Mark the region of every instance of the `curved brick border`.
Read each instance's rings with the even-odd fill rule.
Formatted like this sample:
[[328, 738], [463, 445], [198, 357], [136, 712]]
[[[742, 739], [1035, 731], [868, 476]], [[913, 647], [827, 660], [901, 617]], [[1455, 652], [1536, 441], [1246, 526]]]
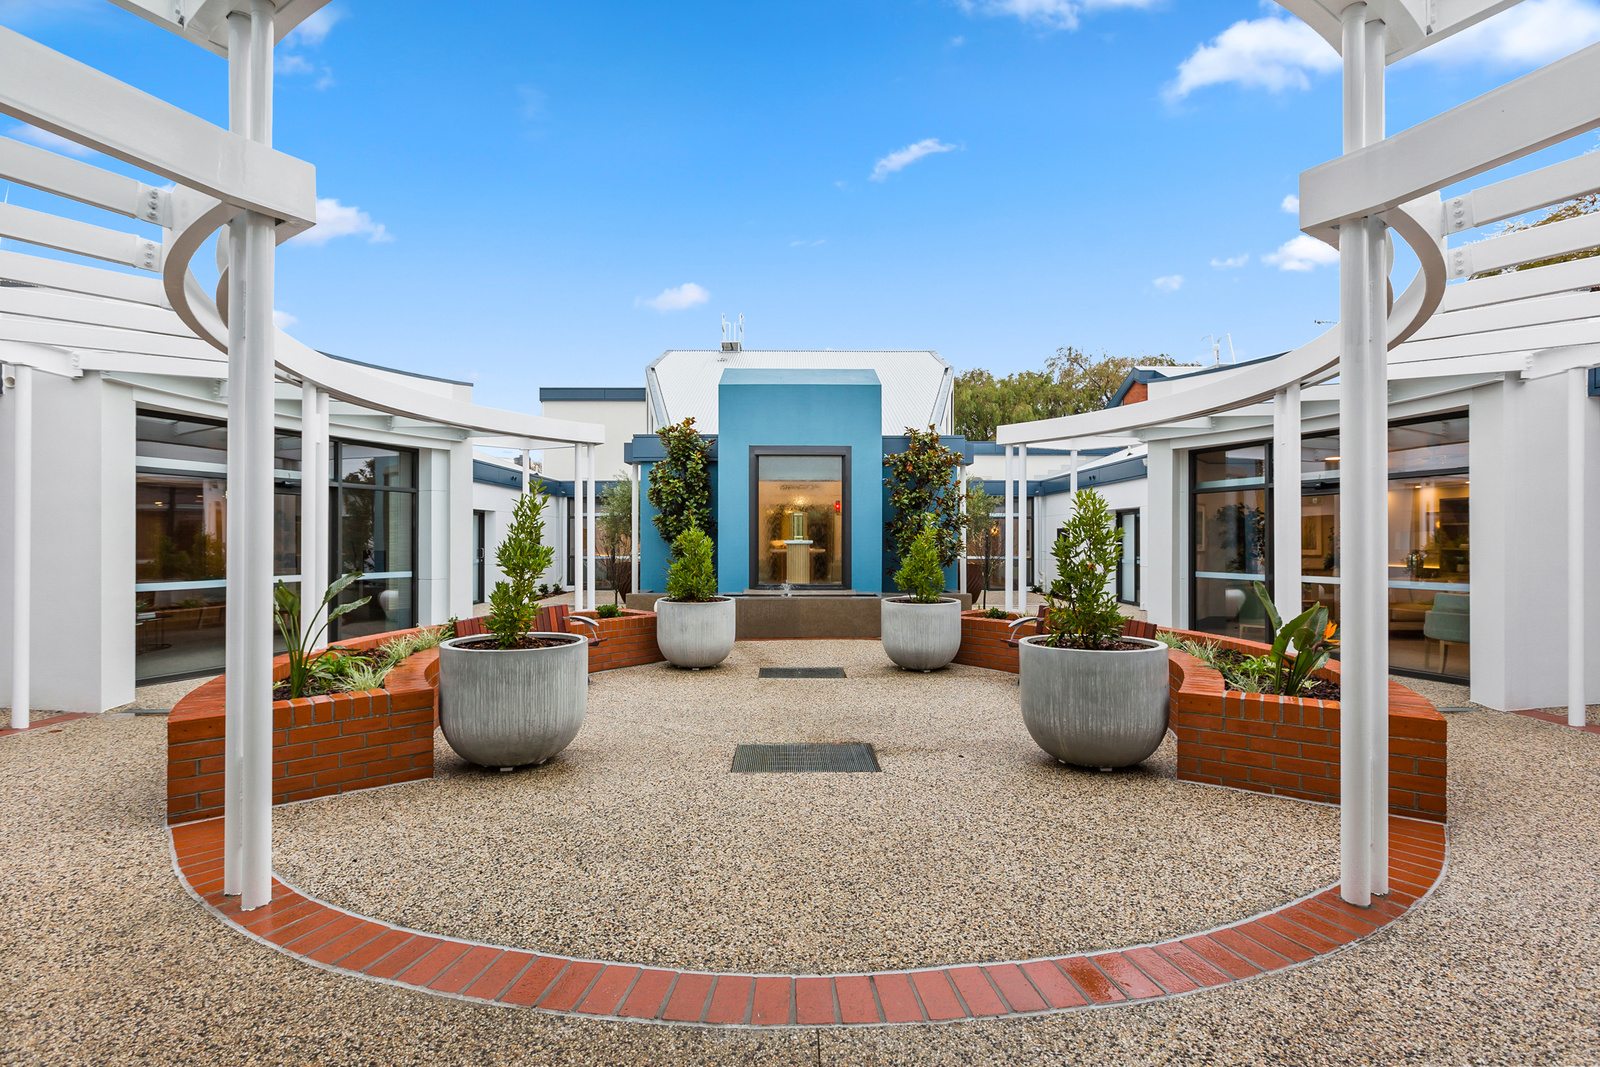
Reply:
[[809, 976], [688, 972], [552, 955], [415, 932], [345, 911], [304, 895], [275, 878], [271, 903], [245, 914], [221, 892], [221, 819], [170, 826], [174, 865], [185, 888], [234, 930], [324, 969], [439, 995], [568, 1015], [626, 1021], [749, 1027], [885, 1025], [1009, 1017], [1106, 1007], [1183, 995], [1290, 969], [1340, 950], [1396, 920], [1433, 889], [1445, 869], [1448, 841], [1442, 824], [1390, 816], [1392, 893], [1364, 910], [1340, 901], [1336, 886], [1224, 927], [1152, 944], [1056, 958], [876, 973]]
[[28, 729], [15, 729], [8, 727], [0, 729], [0, 737], [4, 737], [25, 734], [36, 731], [40, 728], [88, 717], [89, 713], [66, 713], [31, 721]]

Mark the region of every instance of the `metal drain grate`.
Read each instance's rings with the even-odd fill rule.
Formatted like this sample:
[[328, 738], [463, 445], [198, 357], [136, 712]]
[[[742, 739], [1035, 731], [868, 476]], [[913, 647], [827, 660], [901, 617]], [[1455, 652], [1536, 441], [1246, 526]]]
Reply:
[[844, 667], [764, 667], [759, 670], [758, 678], [802, 679], [823, 678], [846, 678]]
[[881, 771], [873, 745], [866, 743], [828, 743], [824, 744], [743, 744], [736, 747], [731, 768], [732, 773], [835, 772], [876, 772]]

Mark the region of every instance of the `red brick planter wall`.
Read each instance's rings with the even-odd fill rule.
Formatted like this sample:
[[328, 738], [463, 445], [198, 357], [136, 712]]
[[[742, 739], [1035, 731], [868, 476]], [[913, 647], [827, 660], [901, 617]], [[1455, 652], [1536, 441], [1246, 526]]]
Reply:
[[[621, 618], [599, 619], [599, 635], [604, 642], [589, 649], [589, 673], [665, 661], [656, 640], [657, 615], [653, 612], [625, 610]], [[582, 632], [588, 632], [590, 628], [578, 623], [573, 629]], [[597, 618], [594, 612], [584, 611], [573, 614]]]
[[[1220, 674], [1192, 657], [1174, 649], [1168, 661], [1172, 682], [1171, 725], [1178, 738], [1178, 778], [1330, 803], [1339, 803], [1340, 708], [1335, 702], [1226, 691]], [[1444, 716], [1418, 694], [1392, 681], [1389, 690], [1390, 813], [1442, 822], [1446, 817], [1447, 728]], [[1180, 634], [1252, 654], [1262, 653], [1267, 645], [1176, 630]], [[1320, 674], [1337, 681], [1339, 663], [1331, 662]]]
[[[1171, 725], [1178, 739], [1178, 778], [1331, 803], [1339, 802], [1339, 703], [1226, 691], [1220, 674], [1193, 658], [1174, 649], [1168, 662], [1171, 676]], [[1446, 816], [1446, 721], [1424, 698], [1395, 682], [1390, 685], [1390, 813], [1443, 822]], [[1006, 646], [1010, 623], [969, 612], [962, 616], [962, 646], [955, 663], [1018, 673], [1018, 649]], [[1172, 632], [1256, 655], [1268, 650], [1264, 644], [1184, 631]], [[1339, 677], [1339, 663], [1333, 660], [1321, 674], [1336, 681]]]
[[[437, 649], [414, 654], [391, 671], [384, 689], [281, 701], [273, 704], [274, 804], [432, 777]], [[177, 823], [221, 815], [223, 807], [224, 678], [218, 677], [189, 693], [168, 717], [168, 823]], [[369, 649], [397, 635], [389, 633], [339, 642], [340, 648]], [[287, 658], [280, 656], [274, 661], [274, 679], [287, 675]]]

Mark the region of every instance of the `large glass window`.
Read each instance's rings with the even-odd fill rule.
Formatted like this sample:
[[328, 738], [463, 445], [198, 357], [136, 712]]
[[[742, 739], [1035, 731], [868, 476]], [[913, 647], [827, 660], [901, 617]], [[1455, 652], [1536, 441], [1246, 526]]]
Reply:
[[[140, 410], [136, 420], [135, 617], [136, 681], [146, 682], [222, 669], [225, 642], [227, 497], [226, 426], [218, 421]], [[299, 480], [283, 473], [275, 480], [274, 571], [296, 585], [299, 571]], [[298, 469], [299, 437], [279, 432], [276, 442], [276, 469], [286, 473]]]
[[332, 540], [335, 576], [359, 571], [363, 576], [341, 593], [340, 604], [370, 597], [367, 604], [334, 621], [332, 639], [344, 639], [415, 626], [416, 454], [363, 443], [333, 441], [331, 463], [338, 476], [332, 489], [334, 532]]
[[1266, 636], [1266, 613], [1252, 592], [1253, 583], [1268, 581], [1267, 548], [1270, 542], [1268, 507], [1268, 466], [1266, 445], [1256, 444], [1192, 454], [1193, 627], [1203, 631], [1253, 638]]
[[758, 451], [752, 457], [752, 586], [812, 585], [843, 586], [849, 582], [847, 455], [837, 451], [773, 454]]

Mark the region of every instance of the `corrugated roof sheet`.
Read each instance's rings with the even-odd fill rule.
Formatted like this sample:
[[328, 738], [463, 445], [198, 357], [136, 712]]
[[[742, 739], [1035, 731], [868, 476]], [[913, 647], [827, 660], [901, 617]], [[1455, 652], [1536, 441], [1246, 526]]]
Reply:
[[921, 429], [933, 424], [944, 434], [952, 432], [947, 410], [955, 371], [933, 350], [869, 351], [771, 351], [669, 350], [651, 364], [646, 373], [656, 427], [693, 417], [700, 433], [718, 433], [717, 391], [724, 369], [869, 369], [877, 373], [883, 392], [883, 434], [903, 434], [907, 427]]

